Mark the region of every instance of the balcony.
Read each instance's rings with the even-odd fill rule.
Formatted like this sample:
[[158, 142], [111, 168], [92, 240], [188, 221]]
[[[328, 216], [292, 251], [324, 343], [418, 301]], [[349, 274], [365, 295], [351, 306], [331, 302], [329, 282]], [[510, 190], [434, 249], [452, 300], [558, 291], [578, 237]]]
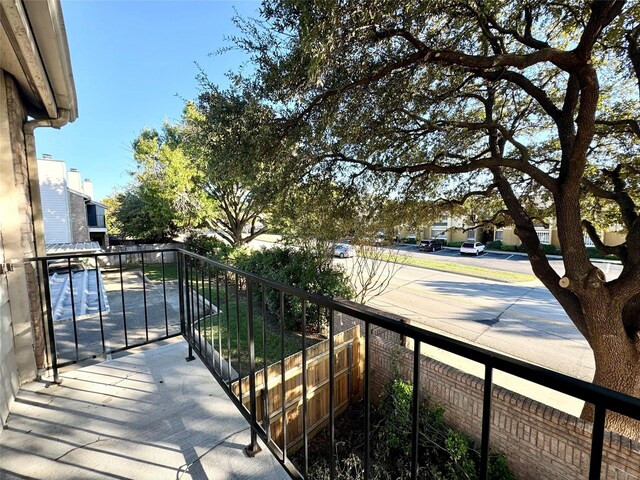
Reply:
[[[195, 478], [305, 478], [321, 454], [327, 463], [327, 478], [345, 477], [347, 460], [357, 463], [361, 478], [375, 478], [380, 459], [375, 456], [377, 424], [373, 421], [386, 386], [398, 376], [410, 385], [406, 438], [407, 468], [413, 479], [425, 474], [429, 459], [421, 428], [426, 401], [444, 406], [444, 421], [476, 441], [477, 478], [488, 478], [494, 453], [501, 452], [518, 478], [533, 479], [640, 479], [640, 444], [605, 430], [605, 416], [614, 411], [640, 421], [640, 399], [629, 397], [405, 324], [400, 320], [349, 302], [331, 300], [261, 278], [179, 249], [63, 256], [66, 263], [82, 262], [105, 291], [74, 293], [73, 274], [69, 272], [68, 318], [54, 318], [49, 281], [44, 283], [51, 381], [30, 383], [21, 390], [0, 440], [0, 448], [12, 453], [1, 457], [0, 468], [18, 478], [32, 477]], [[494, 371], [501, 371], [595, 405], [595, 423], [587, 423], [493, 384]], [[483, 364], [484, 378], [470, 376], [420, 354], [425, 343]], [[75, 302], [84, 296], [97, 299], [97, 312], [81, 316]], [[348, 458], [343, 450], [345, 434], [363, 439]], [[38, 258], [45, 279], [49, 277], [50, 258]], [[289, 331], [282, 320], [295, 320], [297, 331]]]

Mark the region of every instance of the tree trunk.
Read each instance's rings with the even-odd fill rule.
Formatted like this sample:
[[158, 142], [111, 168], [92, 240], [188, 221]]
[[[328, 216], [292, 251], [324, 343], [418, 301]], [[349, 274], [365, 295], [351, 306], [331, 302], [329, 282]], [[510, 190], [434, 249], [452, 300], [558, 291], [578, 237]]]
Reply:
[[[585, 311], [589, 334], [589, 342], [593, 350], [596, 368], [593, 383], [631, 396], [640, 397], [640, 352], [638, 348], [638, 344], [628, 337], [622, 325], [621, 313], [618, 319], [615, 312], [619, 309], [610, 309], [606, 307], [607, 303], [600, 298], [593, 297], [594, 309], [585, 304]], [[607, 429], [636, 440], [640, 440], [640, 421], [612, 412], [607, 412], [606, 425]], [[580, 418], [589, 421], [593, 421], [594, 415], [594, 405], [586, 403]]]

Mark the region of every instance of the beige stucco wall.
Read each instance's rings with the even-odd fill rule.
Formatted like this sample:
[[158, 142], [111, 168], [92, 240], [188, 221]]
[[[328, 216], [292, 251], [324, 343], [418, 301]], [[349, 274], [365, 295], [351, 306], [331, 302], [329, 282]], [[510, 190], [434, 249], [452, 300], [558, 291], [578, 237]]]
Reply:
[[24, 258], [35, 255], [35, 242], [29, 185], [30, 174], [28, 166], [23, 126], [27, 118], [18, 89], [11, 76], [0, 70], [0, 194], [2, 213], [0, 219], [0, 263], [11, 263], [14, 269], [0, 274], [0, 376], [2, 384], [0, 391], [0, 421], [4, 424], [20, 384], [33, 379], [36, 375], [36, 357], [34, 349], [42, 356], [44, 346], [42, 338], [33, 334], [41, 334], [41, 307], [36, 272], [33, 265], [23, 262]]
[[603, 241], [606, 245], [613, 246], [620, 245], [626, 241], [626, 233], [622, 232], [605, 232], [603, 237]]
[[558, 235], [558, 232], [556, 228], [552, 228], [551, 231], [551, 238], [550, 240], [551, 244], [557, 248], [560, 248], [560, 243]]

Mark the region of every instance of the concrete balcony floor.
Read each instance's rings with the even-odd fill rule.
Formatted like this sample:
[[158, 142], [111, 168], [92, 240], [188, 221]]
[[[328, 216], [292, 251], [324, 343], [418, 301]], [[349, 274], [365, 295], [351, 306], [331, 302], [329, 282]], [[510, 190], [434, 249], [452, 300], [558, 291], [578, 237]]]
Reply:
[[12, 408], [6, 428], [0, 435], [0, 479], [23, 478], [62, 479], [78, 478], [151, 479], [283, 479], [290, 478], [269, 451], [262, 444], [263, 452], [253, 458], [248, 458], [242, 449], [249, 443], [249, 425], [199, 360], [186, 362], [187, 347], [184, 340], [166, 345], [153, 345], [113, 360], [84, 366], [61, 374], [62, 385], [34, 382], [23, 386]]

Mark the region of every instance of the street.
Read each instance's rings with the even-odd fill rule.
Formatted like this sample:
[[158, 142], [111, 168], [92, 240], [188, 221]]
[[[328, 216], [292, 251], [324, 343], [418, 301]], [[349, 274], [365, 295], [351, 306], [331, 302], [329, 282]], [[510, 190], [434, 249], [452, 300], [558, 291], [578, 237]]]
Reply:
[[[440, 333], [556, 371], [588, 381], [592, 380], [595, 366], [590, 347], [546, 288], [538, 280], [522, 284], [510, 284], [409, 266], [404, 266], [398, 271], [385, 292], [369, 301], [368, 305], [409, 318], [413, 324]], [[582, 408], [580, 401], [500, 372], [495, 372], [495, 383], [572, 414], [579, 415]], [[435, 348], [424, 346], [423, 353], [443, 362], [480, 377], [484, 375], [484, 366]], [[336, 259], [336, 264], [342, 264], [348, 269], [353, 259], [343, 260]]]
[[[533, 272], [527, 256], [520, 253], [514, 253], [487, 251], [478, 256], [464, 256], [459, 254], [459, 249], [447, 248], [433, 252], [421, 252], [416, 245], [411, 245], [399, 244], [389, 248], [400, 250], [402, 254], [413, 257], [420, 258], [427, 258], [431, 259], [476, 266], [490, 269], [501, 270], [532, 275]], [[619, 262], [613, 262], [604, 260], [594, 259], [594, 264], [605, 273], [607, 280], [611, 280], [617, 278], [621, 272], [622, 268]], [[564, 267], [562, 259], [555, 259], [551, 258], [549, 262], [553, 269], [562, 276], [564, 272]]]

